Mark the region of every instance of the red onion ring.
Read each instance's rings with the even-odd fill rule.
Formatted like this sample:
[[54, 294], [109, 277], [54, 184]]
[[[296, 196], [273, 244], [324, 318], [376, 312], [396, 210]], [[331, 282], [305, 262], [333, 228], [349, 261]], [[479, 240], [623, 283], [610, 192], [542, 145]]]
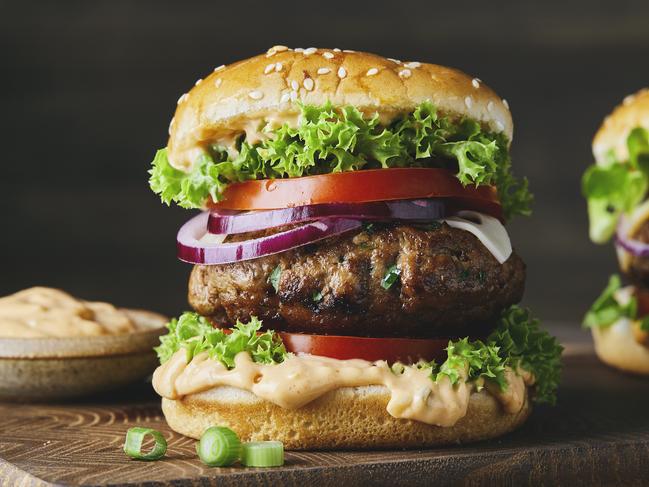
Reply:
[[629, 221], [622, 215], [616, 230], [615, 243], [620, 247], [631, 254], [638, 257], [645, 258], [649, 257], [649, 244], [643, 242], [632, 238], [629, 235]]
[[446, 206], [442, 199], [418, 199], [411, 200], [382, 201], [363, 203], [335, 203], [310, 205], [279, 209], [236, 213], [216, 210], [212, 210], [209, 216], [207, 227], [209, 232], [213, 234], [236, 234], [273, 228], [288, 224], [301, 223], [323, 218], [347, 218], [366, 221], [401, 220], [428, 222], [446, 217]]
[[323, 218], [292, 229], [269, 236], [239, 242], [225, 243], [204, 243], [199, 240], [206, 234], [209, 212], [203, 212], [185, 223], [180, 229], [177, 235], [177, 255], [180, 260], [194, 264], [204, 264], [208, 265], [223, 264], [247, 260], [282, 252], [361, 227], [363, 223], [359, 220], [342, 218]]

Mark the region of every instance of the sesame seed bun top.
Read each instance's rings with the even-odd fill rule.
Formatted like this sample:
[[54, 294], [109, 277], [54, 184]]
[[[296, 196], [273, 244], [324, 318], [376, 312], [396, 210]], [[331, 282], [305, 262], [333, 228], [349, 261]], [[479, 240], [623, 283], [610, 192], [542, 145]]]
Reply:
[[649, 130], [649, 89], [643, 89], [635, 94], [627, 96], [622, 103], [606, 118], [593, 139], [592, 150], [597, 163], [602, 165], [607, 159], [607, 154], [612, 150], [617, 160], [621, 162], [627, 162], [629, 155], [626, 142], [629, 134], [634, 128], [641, 127]]
[[513, 131], [513, 124], [507, 103], [477, 78], [473, 78], [458, 70], [437, 65], [415, 62], [402, 62], [367, 53], [333, 49], [289, 49], [284, 46], [275, 46], [264, 54], [229, 65], [219, 67], [179, 99], [175, 116], [171, 123], [168, 150], [170, 163], [176, 168], [187, 170], [208, 143], [245, 133], [253, 141], [260, 125], [268, 123], [272, 126], [295, 122], [299, 113], [298, 102], [320, 106], [329, 101], [336, 106], [353, 105], [366, 114], [378, 113], [384, 123], [429, 99], [440, 112], [451, 117], [468, 117], [478, 121], [492, 131], [505, 134], [511, 142]]

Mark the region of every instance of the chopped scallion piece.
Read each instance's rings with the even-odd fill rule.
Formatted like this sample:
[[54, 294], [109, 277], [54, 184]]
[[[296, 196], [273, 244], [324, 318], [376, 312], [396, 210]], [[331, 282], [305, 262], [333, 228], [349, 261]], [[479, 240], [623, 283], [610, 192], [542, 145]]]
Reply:
[[241, 457], [241, 462], [244, 466], [251, 467], [271, 467], [282, 466], [284, 463], [284, 450], [283, 443], [279, 441], [261, 441], [259, 442], [250, 442], [242, 444]]
[[231, 465], [239, 459], [241, 454], [241, 444], [240, 440], [234, 431], [226, 427], [218, 427], [214, 426], [207, 429], [203, 434], [199, 442], [196, 446], [197, 453], [202, 462], [211, 467], [223, 467]]
[[381, 282], [381, 286], [386, 290], [390, 288], [399, 278], [401, 270], [395, 263], [394, 265], [390, 266], [386, 272]]
[[271, 284], [277, 294], [279, 287], [279, 283], [281, 275], [282, 270], [280, 265], [277, 265], [268, 277], [267, 282]]
[[[165, 455], [167, 448], [167, 443], [162, 434], [158, 431], [150, 428], [134, 427], [127, 431], [126, 439], [124, 445], [124, 452], [133, 459], [148, 461], [158, 460]], [[146, 435], [151, 435], [155, 441], [155, 445], [149, 453], [142, 453], [141, 449]]]

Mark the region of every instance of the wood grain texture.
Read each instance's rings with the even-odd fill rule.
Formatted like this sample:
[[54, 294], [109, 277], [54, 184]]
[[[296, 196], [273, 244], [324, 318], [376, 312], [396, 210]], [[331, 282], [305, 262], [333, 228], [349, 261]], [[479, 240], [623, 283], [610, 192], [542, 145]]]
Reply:
[[[269, 485], [416, 485], [433, 483], [437, 485], [647, 485], [649, 478], [649, 379], [620, 374], [600, 364], [587, 344], [588, 334], [578, 336], [582, 342], [569, 344], [559, 402], [555, 408], [538, 408], [522, 429], [502, 439], [467, 446], [418, 451], [328, 452], [288, 452], [286, 466], [276, 469], [206, 468], [195, 458], [194, 441], [177, 435], [168, 429], [148, 385], [106, 397], [94, 398], [86, 402], [55, 405], [24, 405], [0, 404], [0, 486], [81, 485]], [[169, 442], [168, 456], [164, 461], [145, 463], [129, 460], [121, 450], [125, 431], [133, 425], [146, 425], [163, 431]]]

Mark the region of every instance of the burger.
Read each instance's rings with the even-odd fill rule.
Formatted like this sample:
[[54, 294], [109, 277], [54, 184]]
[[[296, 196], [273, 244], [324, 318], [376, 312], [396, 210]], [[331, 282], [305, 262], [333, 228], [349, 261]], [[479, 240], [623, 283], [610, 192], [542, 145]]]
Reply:
[[553, 403], [559, 376], [561, 348], [526, 310], [517, 306], [524, 291], [525, 264], [513, 250], [504, 223], [514, 215], [529, 215], [531, 198], [526, 181], [513, 177], [509, 152], [513, 125], [507, 104], [480, 80], [451, 68], [338, 49], [292, 49], [277, 45], [264, 54], [217, 69], [179, 99], [166, 148], [156, 152], [149, 184], [165, 203], [201, 210], [177, 232], [178, 257], [192, 265], [188, 296], [192, 310], [171, 321], [157, 351], [161, 364], [152, 379], [169, 426], [180, 433], [197, 439], [209, 425], [228, 425], [244, 440], [279, 440], [292, 449], [419, 447], [474, 441], [502, 435], [525, 422], [534, 401]]
[[649, 374], [649, 202], [647, 195], [649, 188], [649, 88], [627, 97], [604, 121], [593, 141], [593, 151], [595, 162], [584, 173], [582, 184], [583, 194], [587, 200], [591, 241], [602, 245], [613, 238], [621, 271], [628, 282], [628, 286], [623, 286], [623, 279], [618, 275], [611, 276], [608, 285], [585, 316], [584, 325], [592, 329], [596, 352], [602, 361], [624, 371], [641, 374]]

